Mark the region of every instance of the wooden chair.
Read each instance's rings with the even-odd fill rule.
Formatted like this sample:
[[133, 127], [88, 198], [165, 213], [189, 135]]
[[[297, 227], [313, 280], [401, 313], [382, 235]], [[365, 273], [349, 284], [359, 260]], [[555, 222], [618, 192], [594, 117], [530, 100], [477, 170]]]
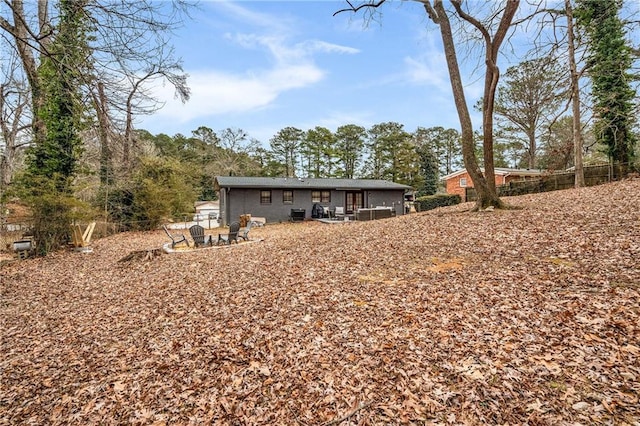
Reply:
[[190, 246], [188, 241], [185, 235], [183, 234], [175, 235], [171, 234], [166, 225], [163, 225], [163, 228], [166, 234], [168, 235], [172, 242], [172, 248], [173, 248], [178, 244], [182, 242], [184, 242], [189, 246]]
[[193, 240], [196, 247], [204, 246], [205, 244], [205, 237], [204, 228], [201, 226], [196, 224], [196, 225], [191, 226], [189, 229], [190, 234]]
[[238, 245], [238, 235], [240, 228], [240, 223], [236, 221], [231, 223], [229, 229], [229, 234], [218, 234], [218, 238], [217, 242], [218, 246], [221, 242], [224, 244], [231, 244], [234, 240]]

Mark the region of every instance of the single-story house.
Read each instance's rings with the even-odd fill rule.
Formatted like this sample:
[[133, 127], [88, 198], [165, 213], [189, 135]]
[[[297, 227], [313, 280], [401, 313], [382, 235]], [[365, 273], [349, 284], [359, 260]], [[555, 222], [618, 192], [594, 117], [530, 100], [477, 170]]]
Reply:
[[413, 189], [409, 186], [382, 180], [359, 179], [255, 177], [219, 176], [214, 180], [214, 187], [219, 196], [222, 225], [227, 225], [245, 214], [265, 218], [266, 223], [288, 221], [295, 214], [305, 218], [311, 218], [314, 206], [321, 206], [326, 210], [335, 210], [335, 207], [342, 207], [346, 215], [355, 215], [358, 209], [381, 206], [390, 207], [396, 215], [404, 214], [404, 193]]
[[218, 218], [220, 209], [219, 206], [219, 201], [199, 201], [195, 202], [195, 211], [194, 220], [205, 220], [211, 218]]
[[[512, 181], [520, 181], [540, 178], [545, 172], [541, 170], [523, 169], [495, 168], [495, 182], [496, 186], [505, 185]], [[473, 188], [473, 183], [466, 169], [461, 170], [441, 177], [445, 184], [447, 194], [459, 194], [464, 203], [466, 193], [465, 188]]]

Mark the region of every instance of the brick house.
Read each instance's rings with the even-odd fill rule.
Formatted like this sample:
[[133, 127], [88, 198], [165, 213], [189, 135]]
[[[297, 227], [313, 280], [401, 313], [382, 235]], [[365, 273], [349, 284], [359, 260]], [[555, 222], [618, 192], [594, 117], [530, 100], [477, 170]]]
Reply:
[[[513, 181], [520, 181], [540, 178], [543, 174], [543, 170], [519, 169], [495, 168], [495, 182], [496, 186], [506, 185]], [[463, 202], [465, 202], [466, 188], [473, 188], [473, 183], [466, 169], [461, 170], [447, 175], [441, 178], [444, 181], [447, 194], [459, 194]]]

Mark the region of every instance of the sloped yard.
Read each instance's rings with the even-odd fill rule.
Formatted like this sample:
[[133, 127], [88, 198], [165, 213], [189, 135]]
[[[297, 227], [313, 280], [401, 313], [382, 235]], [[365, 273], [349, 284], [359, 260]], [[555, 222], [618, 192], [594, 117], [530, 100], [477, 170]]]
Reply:
[[93, 254], [66, 252], [4, 266], [0, 273], [0, 424], [271, 424], [296, 425], [415, 424], [594, 424], [639, 425], [640, 417], [640, 179], [589, 188], [509, 198], [520, 210], [468, 213], [461, 206], [380, 221], [334, 225], [315, 223], [274, 225], [252, 230], [252, 238], [265, 238], [264, 242], [217, 250], [203, 250], [118, 262], [132, 251], [157, 248], [167, 241], [162, 232], [119, 235], [93, 242]]

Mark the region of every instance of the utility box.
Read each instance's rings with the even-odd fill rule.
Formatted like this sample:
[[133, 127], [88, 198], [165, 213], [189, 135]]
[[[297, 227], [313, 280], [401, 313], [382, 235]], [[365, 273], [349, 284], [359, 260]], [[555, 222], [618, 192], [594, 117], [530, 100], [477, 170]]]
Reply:
[[13, 243], [13, 250], [17, 253], [19, 260], [23, 260], [29, 257], [32, 252], [34, 248], [32, 239], [24, 239], [22, 240], [18, 240]]
[[304, 221], [306, 213], [306, 209], [291, 209], [290, 217], [292, 222], [303, 221]]

